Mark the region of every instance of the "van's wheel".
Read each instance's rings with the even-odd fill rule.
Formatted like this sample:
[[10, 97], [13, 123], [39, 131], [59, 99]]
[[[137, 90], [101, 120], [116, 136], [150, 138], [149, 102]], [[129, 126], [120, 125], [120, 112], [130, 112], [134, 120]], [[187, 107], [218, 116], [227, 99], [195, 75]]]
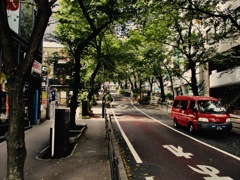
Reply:
[[194, 131], [194, 127], [192, 123], [190, 123], [188, 127], [189, 132], [192, 134], [194, 134], [195, 130]]
[[179, 126], [179, 124], [178, 124], [176, 119], [175, 118], [173, 124], [175, 128], [178, 128]]

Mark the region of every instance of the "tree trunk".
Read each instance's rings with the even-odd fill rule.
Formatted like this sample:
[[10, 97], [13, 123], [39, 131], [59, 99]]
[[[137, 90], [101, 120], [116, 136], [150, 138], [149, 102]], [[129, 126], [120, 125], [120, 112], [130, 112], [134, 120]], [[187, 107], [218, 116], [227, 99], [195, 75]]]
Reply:
[[134, 80], [134, 89], [135, 89], [139, 88], [137, 86], [137, 79], [135, 73], [133, 74]]
[[130, 88], [131, 92], [134, 88], [134, 86], [132, 81], [129, 75]]
[[163, 77], [161, 76], [159, 76], [157, 77], [160, 84], [161, 94], [161, 102], [165, 102], [166, 99], [164, 90]]
[[74, 72], [74, 77], [73, 90], [73, 94], [71, 98], [70, 111], [70, 129], [76, 129], [76, 124], [75, 120], [76, 110], [78, 106], [78, 96], [80, 85], [80, 70], [81, 66], [80, 61], [80, 52], [76, 52], [74, 56], [75, 61]]
[[150, 92], [154, 91], [153, 90], [153, 82], [152, 78], [149, 78], [149, 79]]
[[96, 91], [94, 83], [96, 76], [100, 68], [102, 63], [101, 63], [99, 59], [95, 69], [94, 70], [93, 74], [91, 75], [90, 84], [90, 90], [88, 94], [88, 98], [90, 102], [92, 100], [92, 96], [94, 95]]
[[175, 97], [175, 95], [173, 86], [173, 82], [172, 73], [169, 69], [167, 65], [164, 63], [163, 64], [167, 71], [170, 79], [171, 84], [172, 96], [172, 101]]
[[[9, 109], [9, 128], [6, 136], [8, 157], [7, 158], [7, 179], [12, 180], [20, 179], [23, 180], [24, 178], [24, 164], [27, 152], [26, 153], [24, 130], [24, 111], [23, 90], [23, 86], [26, 79], [28, 75], [31, 71], [32, 65], [37, 52], [39, 49], [39, 45], [42, 41], [43, 35], [48, 23], [49, 18], [52, 14], [51, 7], [57, 0], [53, 0], [50, 2], [46, 0], [42, 0], [40, 1], [35, 1], [35, 6], [37, 11], [33, 28], [24, 59], [25, 60], [19, 59], [19, 54], [13, 53], [14, 52], [18, 52], [14, 48], [14, 39], [11, 37], [13, 36], [8, 23], [8, 18], [6, 10], [6, 1], [1, 1], [0, 6], [0, 45], [2, 52], [2, 65], [6, 72], [7, 78], [8, 87]], [[16, 60], [21, 60], [18, 65]]]
[[128, 81], [126, 77], [125, 82], [125, 87], [123, 88], [128, 89]]
[[[101, 57], [102, 51], [101, 53], [102, 38], [100, 38], [98, 42], [95, 37], [95, 42], [97, 53], [97, 64], [91, 76], [90, 81], [90, 90], [88, 94], [88, 99], [91, 103], [92, 97], [95, 93], [96, 89], [95, 88], [95, 79], [97, 75], [97, 74], [99, 71], [102, 64], [101, 59], [102, 59]], [[89, 105], [89, 111], [91, 107]]]
[[191, 63], [191, 67], [190, 65], [191, 71], [191, 83], [193, 94], [194, 96], [198, 96], [199, 95], [198, 88], [197, 80], [196, 75], [196, 71], [195, 67], [196, 67], [195, 63]]
[[7, 170], [8, 174], [7, 175], [9, 180], [22, 179], [24, 179], [24, 164], [27, 152], [26, 150], [24, 138], [25, 138], [24, 133], [24, 112], [23, 91], [23, 86], [21, 85], [17, 82], [8, 82], [8, 93], [12, 95], [10, 96], [9, 97], [9, 107], [11, 108], [11, 112], [9, 115], [10, 122], [8, 131], [6, 135], [7, 146], [8, 158], [7, 157], [8, 163]]
[[139, 84], [140, 92], [140, 98], [142, 98], [142, 83], [143, 85], [142, 80], [140, 80], [140, 86]]

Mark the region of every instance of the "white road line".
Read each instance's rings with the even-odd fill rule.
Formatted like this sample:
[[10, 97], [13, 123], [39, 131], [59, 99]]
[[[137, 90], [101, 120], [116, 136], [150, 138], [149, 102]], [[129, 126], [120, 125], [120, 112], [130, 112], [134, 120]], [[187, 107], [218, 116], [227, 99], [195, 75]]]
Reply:
[[132, 154], [137, 164], [138, 163], [143, 163], [139, 156], [133, 147], [133, 146], [122, 129], [122, 128], [119, 123], [117, 118], [112, 108], [112, 112], [114, 116], [115, 120], [122, 135], [124, 139], [128, 146], [128, 147]]
[[178, 133], [191, 139], [197, 142], [213, 149], [220, 152], [233, 158], [239, 161], [240, 161], [240, 157], [238, 157], [234, 155], [220, 149], [210, 145], [195, 138], [179, 131], [171, 127], [152, 117], [142, 111], [135, 106], [134, 106], [132, 101], [133, 100], [129, 99], [131, 102], [131, 103], [136, 109], [142, 113], [156, 122], [161, 124], [166, 127]]

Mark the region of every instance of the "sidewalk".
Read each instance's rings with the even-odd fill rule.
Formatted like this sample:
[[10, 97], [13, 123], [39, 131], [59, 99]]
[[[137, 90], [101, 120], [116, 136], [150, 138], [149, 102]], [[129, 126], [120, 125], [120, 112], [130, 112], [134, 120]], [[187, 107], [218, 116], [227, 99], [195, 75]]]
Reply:
[[[27, 157], [25, 163], [25, 167], [24, 171], [26, 180], [51, 180], [55, 179], [62, 180], [110, 180], [111, 176], [110, 165], [108, 159], [107, 143], [105, 139], [105, 122], [102, 117], [102, 113], [101, 104], [96, 105], [98, 106], [93, 106], [94, 117], [87, 119], [83, 119], [77, 118], [76, 123], [87, 123], [87, 128], [78, 141], [74, 151], [69, 157], [60, 159], [50, 160], [41, 160], [37, 158], [40, 152], [44, 150], [48, 146], [49, 142], [50, 132], [50, 121], [48, 120], [39, 125], [34, 126], [30, 129], [25, 132], [25, 140], [27, 152]], [[7, 163], [7, 158], [6, 141], [0, 143], [0, 179], [6, 179]]]

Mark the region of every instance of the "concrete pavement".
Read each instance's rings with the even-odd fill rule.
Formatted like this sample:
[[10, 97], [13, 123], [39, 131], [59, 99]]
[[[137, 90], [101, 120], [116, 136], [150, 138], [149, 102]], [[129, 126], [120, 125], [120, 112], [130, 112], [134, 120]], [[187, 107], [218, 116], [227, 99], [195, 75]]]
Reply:
[[[44, 122], [39, 125], [34, 126], [30, 129], [25, 132], [25, 138], [27, 153], [27, 158], [26, 158], [24, 171], [26, 180], [55, 180], [53, 179], [64, 180], [110, 180], [111, 178], [111, 173], [110, 166], [108, 158], [108, 153], [106, 137], [105, 124], [104, 118], [102, 118], [102, 114], [101, 103], [91, 109], [93, 109], [94, 116], [89, 119], [82, 119], [78, 117], [76, 123], [87, 123], [87, 128], [78, 141], [74, 151], [69, 157], [58, 159], [47, 159], [43, 160], [38, 158], [40, 152], [47, 148], [49, 144], [50, 130], [50, 121], [48, 120]], [[0, 143], [0, 179], [6, 179], [7, 173], [7, 156], [6, 141]]]

